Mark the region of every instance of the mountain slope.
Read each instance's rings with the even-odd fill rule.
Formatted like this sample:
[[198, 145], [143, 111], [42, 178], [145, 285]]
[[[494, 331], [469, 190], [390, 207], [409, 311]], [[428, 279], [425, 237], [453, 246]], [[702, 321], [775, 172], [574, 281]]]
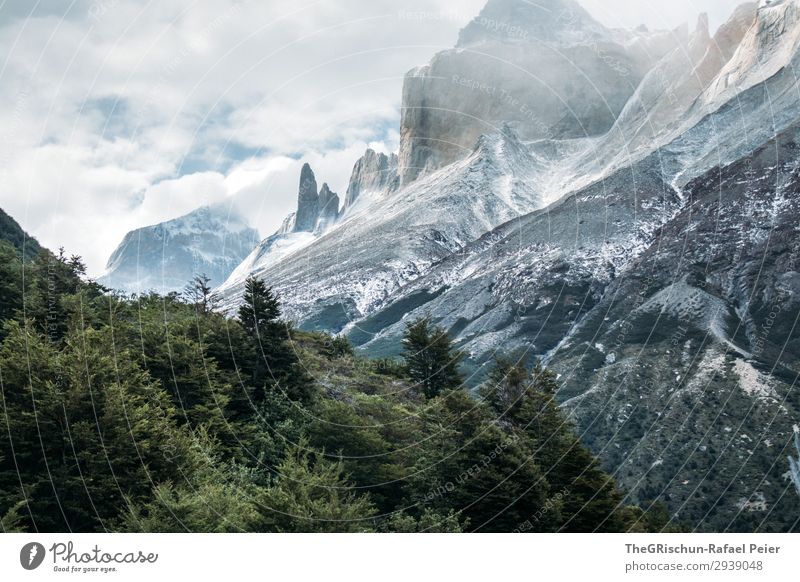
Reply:
[[25, 259], [31, 259], [37, 255], [42, 249], [37, 240], [32, 237], [25, 232], [15, 219], [0, 209], [0, 240], [5, 240], [11, 244], [22, 254]]
[[[785, 531], [796, 528], [797, 498], [787, 495], [786, 457], [800, 413], [793, 387], [799, 354], [796, 257], [800, 100], [796, 71], [800, 66], [800, 0], [744, 5], [711, 37], [705, 16], [691, 33], [669, 45], [654, 34], [635, 36], [605, 30], [579, 14], [567, 23], [527, 17], [537, 8], [508, 0], [490, 2], [484, 15], [465, 29], [458, 48], [436, 56], [430, 67], [412, 73], [404, 92], [403, 132], [396, 185], [357, 200], [329, 231], [290, 253], [237, 273], [223, 288], [228, 310], [237, 306], [245, 276], [255, 273], [277, 289], [288, 316], [302, 327], [346, 334], [362, 351], [375, 356], [396, 356], [407, 320], [427, 316], [446, 329], [467, 355], [468, 384], [474, 387], [486, 378], [485, 368], [498, 352], [520, 352], [543, 359], [561, 374], [561, 397], [585, 438], [638, 502], [664, 498], [674, 515], [704, 530]], [[594, 98], [585, 96], [568, 116], [527, 84], [530, 61], [556, 48], [579, 52], [608, 46], [606, 41], [623, 47], [642, 74], [632, 89], [623, 84], [598, 116]], [[507, 88], [507, 94], [533, 95], [544, 113], [524, 120], [491, 89]], [[511, 78], [485, 61], [508, 52], [510, 64], [528, 63]], [[636, 58], [630, 47], [655, 42], [663, 53], [654, 62]], [[589, 60], [577, 61], [609, 81], [608, 60]], [[522, 26], [513, 34], [495, 25], [518, 10]]]
[[308, 245], [283, 255], [280, 260], [253, 263], [237, 271], [219, 290], [229, 307], [234, 307], [241, 296], [245, 275], [251, 274], [265, 278], [283, 296], [286, 314], [306, 327], [341, 330], [353, 320], [362, 317], [406, 283], [424, 274], [429, 267], [498, 225], [541, 205], [541, 200], [530, 180], [534, 173], [545, 169], [545, 163], [531, 154], [510, 128], [501, 133], [482, 137], [469, 157], [398, 192], [379, 194], [353, 208], [336, 226]]
[[454, 49], [438, 53], [428, 65], [410, 71], [404, 82], [399, 161], [400, 184], [408, 184], [420, 176], [467, 156], [479, 135], [493, 132], [508, 122], [523, 140], [579, 138], [602, 135], [611, 127], [649, 68], [672, 46], [672, 35], [657, 35], [660, 40], [643, 47], [632, 41], [648, 33], [628, 34], [614, 33], [597, 22], [574, 0], [548, 0], [533, 2], [513, 0], [489, 0], [482, 12], [461, 33], [458, 44]]
[[793, 388], [800, 370], [800, 335], [796, 326], [800, 313], [800, 274], [798, 268], [797, 226], [800, 213], [800, 123], [741, 160], [712, 171], [686, 186], [687, 205], [659, 232], [647, 250], [607, 290], [603, 298], [568, 337], [551, 361], [562, 374], [563, 398], [590, 442], [618, 472], [618, 476], [637, 499], [666, 498], [673, 510], [702, 529], [749, 531], [756, 529], [781, 530], [792, 525], [800, 511], [797, 497], [786, 494], [785, 463], [800, 416], [800, 400]]
[[246, 221], [221, 205], [210, 207], [203, 207], [184, 216], [159, 224], [138, 229], [127, 234], [109, 259], [104, 275], [99, 278], [98, 282], [111, 288], [131, 293], [142, 293], [154, 290], [163, 293], [183, 290], [188, 281], [198, 274], [206, 274], [213, 284], [218, 284], [226, 279], [237, 265], [245, 258], [258, 240], [258, 233], [247, 225]]

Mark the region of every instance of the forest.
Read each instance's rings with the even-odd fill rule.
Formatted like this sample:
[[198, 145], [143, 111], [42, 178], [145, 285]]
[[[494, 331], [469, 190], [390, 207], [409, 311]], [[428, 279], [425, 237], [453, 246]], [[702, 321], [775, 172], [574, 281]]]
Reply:
[[632, 506], [616, 483], [582, 443], [556, 402], [557, 377], [539, 364], [517, 354], [498, 355], [487, 381], [475, 392], [466, 391], [458, 364], [463, 358], [446, 333], [426, 318], [407, 323], [401, 360], [372, 360], [356, 353], [346, 338], [299, 330], [282, 318], [280, 300], [263, 280], [249, 279], [239, 312], [223, 315], [207, 278], [198, 275], [181, 294], [121, 296], [88, 279], [81, 258], [23, 245], [6, 237], [0, 244], [0, 527], [5, 532], [645, 532], [680, 531], [660, 502]]

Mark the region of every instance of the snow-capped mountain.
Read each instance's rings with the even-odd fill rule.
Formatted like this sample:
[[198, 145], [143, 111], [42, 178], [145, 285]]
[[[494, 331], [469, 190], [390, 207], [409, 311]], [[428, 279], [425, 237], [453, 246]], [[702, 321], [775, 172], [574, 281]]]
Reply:
[[[325, 232], [312, 233], [287, 252], [269, 251], [267, 259], [242, 265], [222, 288], [229, 309], [235, 308], [246, 276], [261, 276], [280, 293], [286, 315], [303, 327], [347, 334], [362, 351], [375, 355], [397, 355], [406, 320], [425, 315], [446, 328], [469, 357], [470, 385], [479, 383], [496, 352], [519, 351], [543, 358], [561, 374], [561, 396], [584, 436], [638, 502], [663, 498], [673, 513], [702, 529], [780, 530], [800, 512], [796, 497], [784, 495], [787, 451], [800, 416], [800, 402], [791, 390], [800, 360], [797, 239], [800, 151], [800, 0], [743, 3], [713, 36], [703, 15], [691, 33], [607, 30], [571, 1], [530, 2], [490, 0], [482, 14], [462, 32], [458, 46], [408, 74], [404, 89], [397, 174], [365, 194], [356, 184], [345, 210]], [[393, 175], [392, 160], [369, 163]]]
[[320, 235], [291, 233], [266, 239], [219, 290], [229, 306], [235, 307], [247, 276], [254, 275], [267, 279], [284, 298], [284, 308], [288, 316], [310, 326], [341, 331], [351, 322], [367, 315], [407, 283], [423, 275], [430, 267], [496, 226], [541, 206], [541, 198], [535, 186], [534, 175], [546, 173], [550, 166], [544, 158], [533, 155], [508, 126], [499, 133], [481, 137], [468, 157], [418, 181], [400, 191], [384, 190], [361, 196], [333, 227]]
[[247, 277], [311, 244], [329, 229], [335, 225], [340, 215], [338, 195], [332, 192], [326, 183], [318, 190], [316, 177], [309, 164], [304, 164], [301, 171], [298, 193], [298, 203], [297, 210], [289, 215], [283, 222], [281, 228], [274, 234], [261, 241], [223, 282], [220, 289], [224, 290], [234, 282], [242, 283]]
[[105, 272], [97, 281], [108, 287], [129, 293], [142, 293], [153, 291], [164, 293], [182, 290], [195, 275], [206, 274], [214, 285], [225, 280], [247, 255], [259, 239], [258, 232], [249, 226], [245, 220], [224, 204], [202, 207], [188, 214], [169, 221], [135, 230], [127, 234], [109, 259]]
[[438, 53], [429, 64], [410, 71], [406, 77], [403, 92], [399, 172], [402, 185], [455, 161], [468, 153], [480, 135], [495, 132], [503, 123], [509, 123], [524, 141], [549, 138], [579, 138], [601, 135], [608, 131], [645, 74], [660, 57], [674, 46], [674, 35], [661, 33], [611, 31], [595, 20], [574, 0], [552, 0], [545, 2], [489, 0], [482, 12], [462, 31], [456, 48]]

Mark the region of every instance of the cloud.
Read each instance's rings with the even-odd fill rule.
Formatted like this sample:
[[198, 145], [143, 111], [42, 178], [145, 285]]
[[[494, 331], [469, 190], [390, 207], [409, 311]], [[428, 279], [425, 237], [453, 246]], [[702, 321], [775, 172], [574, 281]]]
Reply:
[[667, 2], [643, 2], [639, 0], [580, 0], [586, 9], [607, 26], [616, 27], [632, 28], [640, 24], [645, 24], [651, 28], [672, 29], [688, 22], [692, 27], [701, 12], [708, 13], [712, 32], [731, 15], [735, 7], [742, 3], [742, 0], [671, 0]]
[[[93, 275], [102, 271], [107, 258], [128, 230], [177, 216], [205, 203], [231, 198], [265, 235], [274, 230], [295, 204], [300, 164], [309, 160], [321, 182], [326, 181], [342, 195], [353, 164], [368, 145], [387, 151], [397, 149], [402, 76], [410, 67], [427, 62], [435, 52], [454, 46], [459, 29], [479, 12], [485, 0], [338, 0], [228, 0], [158, 0], [68, 0], [40, 3], [6, 0], [0, 12], [0, 43], [7, 58], [0, 71], [0, 205], [45, 245], [84, 255]], [[603, 0], [603, 6], [618, 5], [639, 15], [625, 0]]]

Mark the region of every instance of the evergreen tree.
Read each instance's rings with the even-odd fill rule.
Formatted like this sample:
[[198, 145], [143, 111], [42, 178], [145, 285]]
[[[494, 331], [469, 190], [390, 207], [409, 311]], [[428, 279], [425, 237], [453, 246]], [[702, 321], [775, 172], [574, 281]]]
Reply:
[[336, 462], [328, 461], [321, 455], [313, 455], [308, 451], [306, 442], [302, 442], [291, 449], [285, 460], [277, 468], [278, 477], [272, 486], [265, 490], [259, 501], [264, 518], [264, 530], [282, 532], [307, 532], [312, 533], [331, 532], [352, 533], [372, 531], [375, 508], [366, 496], [356, 494], [349, 483], [341, 461]]
[[598, 461], [576, 436], [571, 425], [563, 414], [555, 398], [558, 386], [555, 375], [538, 363], [529, 372], [522, 362], [501, 358], [490, 376], [490, 381], [500, 381], [500, 385], [484, 387], [481, 393], [490, 394], [496, 414], [508, 421], [530, 441], [533, 454], [550, 486], [552, 492], [559, 495], [563, 522], [558, 528], [574, 532], [611, 531], [625, 531], [625, 522], [621, 495], [613, 478], [602, 470]]
[[480, 388], [479, 393], [494, 411], [501, 416], [517, 410], [522, 404], [524, 396], [530, 387], [531, 374], [521, 363], [521, 359], [502, 356], [498, 356], [486, 382]]
[[465, 524], [462, 524], [458, 514], [452, 511], [444, 515], [436, 513], [426, 508], [418, 519], [403, 511], [393, 513], [381, 530], [394, 533], [462, 533], [465, 529]]
[[414, 491], [412, 500], [440, 514], [454, 511], [469, 523], [468, 531], [493, 532], [511, 532], [527, 523], [532, 523], [530, 531], [542, 532], [553, 531], [559, 522], [559, 504], [548, 504], [550, 485], [537, 463], [529, 441], [514, 431], [502, 427], [496, 423], [488, 407], [478, 403], [464, 391], [452, 391], [429, 404], [426, 412], [442, 426], [447, 428], [442, 442], [424, 442], [415, 453], [419, 458], [418, 469], [413, 473]]
[[402, 341], [404, 356], [409, 376], [427, 398], [434, 398], [444, 391], [456, 389], [462, 386], [463, 378], [457, 368], [464, 354], [453, 348], [452, 341], [445, 330], [437, 326], [433, 326], [428, 318], [422, 318], [408, 324]]
[[[0, 247], [0, 316], [5, 320], [0, 336], [0, 528], [4, 531], [408, 531], [672, 531], [675, 527], [663, 505], [624, 506], [617, 486], [580, 442], [555, 401], [557, 380], [539, 366], [530, 371], [516, 359], [500, 359], [482, 392], [482, 403], [460, 389], [459, 354], [443, 330], [422, 319], [409, 325], [404, 341], [405, 363], [358, 358], [348, 340], [295, 330], [281, 320], [279, 299], [262, 281], [250, 279], [238, 321], [214, 312], [207, 278], [196, 279], [188, 294], [145, 295], [132, 300], [109, 293], [87, 280], [81, 258], [44, 252], [26, 269], [24, 294], [19, 252]], [[339, 454], [335, 462], [315, 450]]]
[[[253, 474], [232, 467], [223, 476], [211, 470], [203, 472], [196, 482], [190, 484], [162, 483], [154, 489], [152, 497], [139, 503], [129, 502], [128, 509], [115, 527], [118, 531], [149, 533], [183, 533], [187, 532], [232, 533], [259, 531], [261, 516], [255, 500], [257, 488], [252, 485]], [[217, 457], [213, 463], [217, 465], [221, 462]]]
[[195, 307], [199, 315], [205, 316], [219, 307], [219, 297], [212, 292], [211, 279], [205, 274], [199, 274], [194, 277], [186, 286], [184, 290], [184, 296], [189, 303]]
[[41, 251], [32, 265], [30, 282], [24, 290], [27, 316], [33, 319], [37, 328], [52, 341], [61, 341], [66, 334], [73, 314], [68, 303], [71, 296], [84, 292], [93, 297], [100, 295], [100, 288], [96, 284], [88, 285], [81, 278], [85, 276], [86, 268], [80, 257], [74, 256], [68, 257], [62, 247], [56, 256], [45, 250]]
[[[301, 402], [307, 402], [313, 395], [312, 382], [301, 367], [296, 353], [290, 342], [289, 325], [280, 319], [280, 303], [274, 292], [262, 280], [252, 277], [246, 281], [242, 304], [238, 314], [241, 323], [253, 344], [254, 360], [251, 366], [253, 383], [257, 388], [276, 389], [285, 393], [290, 399]], [[252, 395], [255, 403], [261, 402], [265, 396], [257, 391]]]
[[23, 513], [28, 527], [40, 531], [100, 531], [106, 529], [124, 505], [123, 493], [136, 501], [150, 496], [152, 482], [189, 478], [198, 462], [192, 438], [175, 425], [168, 396], [138, 366], [126, 351], [109, 353], [110, 330], [98, 331], [90, 329], [71, 332], [61, 349], [34, 331], [13, 322], [7, 326], [6, 338], [0, 350], [0, 369], [2, 373], [2, 397], [0, 401], [0, 509], [0, 516], [27, 499], [27, 511]]
[[23, 291], [22, 287], [23, 275], [23, 265], [19, 251], [6, 241], [0, 241], [0, 323], [15, 316], [22, 309], [23, 299]]
[[239, 320], [250, 335], [257, 338], [264, 336], [265, 341], [271, 339], [271, 335], [276, 335], [281, 339], [288, 339], [288, 334], [278, 332], [272, 327], [277, 326], [284, 329], [279, 320], [281, 314], [279, 300], [271, 288], [267, 287], [263, 280], [253, 277], [246, 279], [242, 304], [238, 312]]

